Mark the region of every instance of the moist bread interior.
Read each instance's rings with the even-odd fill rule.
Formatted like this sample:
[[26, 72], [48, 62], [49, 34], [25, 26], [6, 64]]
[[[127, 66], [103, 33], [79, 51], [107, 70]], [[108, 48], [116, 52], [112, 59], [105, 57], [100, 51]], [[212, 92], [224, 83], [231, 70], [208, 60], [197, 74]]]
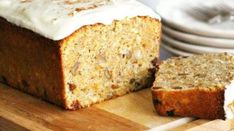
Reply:
[[213, 87], [220, 88], [225, 88], [225, 84], [226, 85], [230, 84], [230, 81], [232, 81], [234, 76], [234, 57], [231, 56], [226, 53], [221, 53], [219, 54], [211, 54], [197, 55], [186, 58], [180, 58], [182, 57], [175, 58], [165, 61], [161, 64], [159, 68], [160, 68], [157, 74], [156, 80], [154, 84], [154, 88], [161, 89], [159, 88], [168, 89], [178, 89], [201, 88], [206, 88], [211, 90], [215, 88]]
[[116, 21], [111, 25], [106, 26], [101, 24], [97, 24], [91, 27], [88, 26], [83, 28], [74, 34], [74, 36], [64, 40], [62, 55], [64, 56], [64, 69], [66, 92], [66, 96], [71, 103], [78, 100], [81, 107], [82, 107], [111, 98], [114, 96], [119, 96], [127, 93], [128, 92], [151, 86], [154, 79], [154, 60], [158, 57], [159, 49], [160, 23], [148, 17], [134, 17], [136, 18], [122, 20], [122, 22]]

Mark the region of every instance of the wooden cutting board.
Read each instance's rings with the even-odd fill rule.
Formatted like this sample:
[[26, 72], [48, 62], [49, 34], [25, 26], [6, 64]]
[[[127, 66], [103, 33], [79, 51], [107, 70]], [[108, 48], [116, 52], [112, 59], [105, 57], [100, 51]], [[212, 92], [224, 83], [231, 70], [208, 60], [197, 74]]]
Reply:
[[27, 130], [41, 130], [45, 131], [50, 130], [101, 130], [148, 130], [193, 130], [229, 130], [234, 127], [234, 123], [233, 125], [229, 124], [234, 122], [234, 121], [227, 121], [217, 120], [211, 121], [191, 118], [173, 117], [166, 117], [158, 116], [153, 107], [151, 100], [151, 96], [150, 89], [146, 89], [133, 93], [120, 97], [91, 106], [91, 107], [75, 111], [66, 111], [61, 108], [38, 99], [1, 84], [0, 85], [0, 130], [7, 131], [18, 130], [22, 131]]

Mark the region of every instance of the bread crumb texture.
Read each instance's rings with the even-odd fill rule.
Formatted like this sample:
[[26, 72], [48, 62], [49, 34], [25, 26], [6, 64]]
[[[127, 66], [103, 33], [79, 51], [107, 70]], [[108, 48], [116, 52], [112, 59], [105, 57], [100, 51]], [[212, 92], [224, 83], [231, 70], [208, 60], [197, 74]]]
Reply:
[[125, 94], [129, 92], [152, 86], [154, 78], [154, 72], [155, 66], [153, 60], [159, 56], [159, 39], [161, 31], [160, 22], [154, 19], [147, 17], [137, 17], [129, 19], [127, 18], [123, 20], [114, 22], [110, 25], [96, 24], [92, 26], [86, 26], [80, 29], [67, 39], [64, 40], [62, 44], [62, 54], [63, 58], [66, 89], [66, 98], [68, 101], [68, 105], [74, 101], [78, 100], [81, 107], [85, 107], [91, 104]]
[[176, 89], [197, 88], [201, 88], [214, 89], [214, 87], [220, 88], [224, 88], [226, 84], [230, 84], [230, 81], [233, 80], [234, 72], [234, 58], [232, 55], [225, 53], [214, 54], [210, 54], [196, 55], [185, 58], [181, 57], [175, 57], [162, 62], [162, 64], [160, 64], [159, 69], [156, 75], [156, 79], [154, 83], [154, 88], [157, 89], [162, 89], [160, 88], [167, 89]]

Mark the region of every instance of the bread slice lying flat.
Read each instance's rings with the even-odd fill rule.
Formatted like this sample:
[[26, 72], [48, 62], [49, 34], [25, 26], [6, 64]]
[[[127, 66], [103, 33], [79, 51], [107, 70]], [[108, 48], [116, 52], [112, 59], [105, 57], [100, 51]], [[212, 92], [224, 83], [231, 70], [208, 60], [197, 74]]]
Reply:
[[234, 115], [234, 56], [230, 55], [226, 53], [221, 53], [219, 54], [212, 54], [196, 55], [185, 58], [180, 57], [168, 59], [169, 60], [164, 61], [158, 66], [158, 70], [156, 74], [156, 79], [153, 85], [152, 90], [153, 102], [156, 110], [160, 115], [171, 116], [186, 116], [209, 119], [232, 119]]

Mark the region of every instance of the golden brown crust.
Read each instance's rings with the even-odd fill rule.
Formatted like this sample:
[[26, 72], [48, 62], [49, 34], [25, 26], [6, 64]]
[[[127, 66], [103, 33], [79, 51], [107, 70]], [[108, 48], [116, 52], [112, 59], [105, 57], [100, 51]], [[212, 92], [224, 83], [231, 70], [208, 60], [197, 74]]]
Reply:
[[224, 90], [217, 90], [213, 91], [201, 89], [192, 89], [182, 90], [178, 89], [172, 90], [164, 90], [156, 89], [152, 88], [152, 94], [154, 106], [156, 110], [160, 115], [169, 116], [186, 116], [202, 118], [207, 119], [225, 119], [225, 115], [223, 107], [224, 103]]
[[[63, 85], [63, 77], [61, 62], [61, 57], [60, 46], [57, 41], [53, 41], [43, 37], [33, 32], [23, 28], [18, 27], [8, 22], [4, 19], [0, 17], [0, 57], [1, 55], [0, 64], [0, 77], [4, 78], [4, 80], [8, 82], [7, 84], [15, 88], [23, 91], [30, 94], [41, 98], [53, 103], [63, 106], [65, 106], [64, 90]], [[0, 78], [1, 83], [2, 82]]]

